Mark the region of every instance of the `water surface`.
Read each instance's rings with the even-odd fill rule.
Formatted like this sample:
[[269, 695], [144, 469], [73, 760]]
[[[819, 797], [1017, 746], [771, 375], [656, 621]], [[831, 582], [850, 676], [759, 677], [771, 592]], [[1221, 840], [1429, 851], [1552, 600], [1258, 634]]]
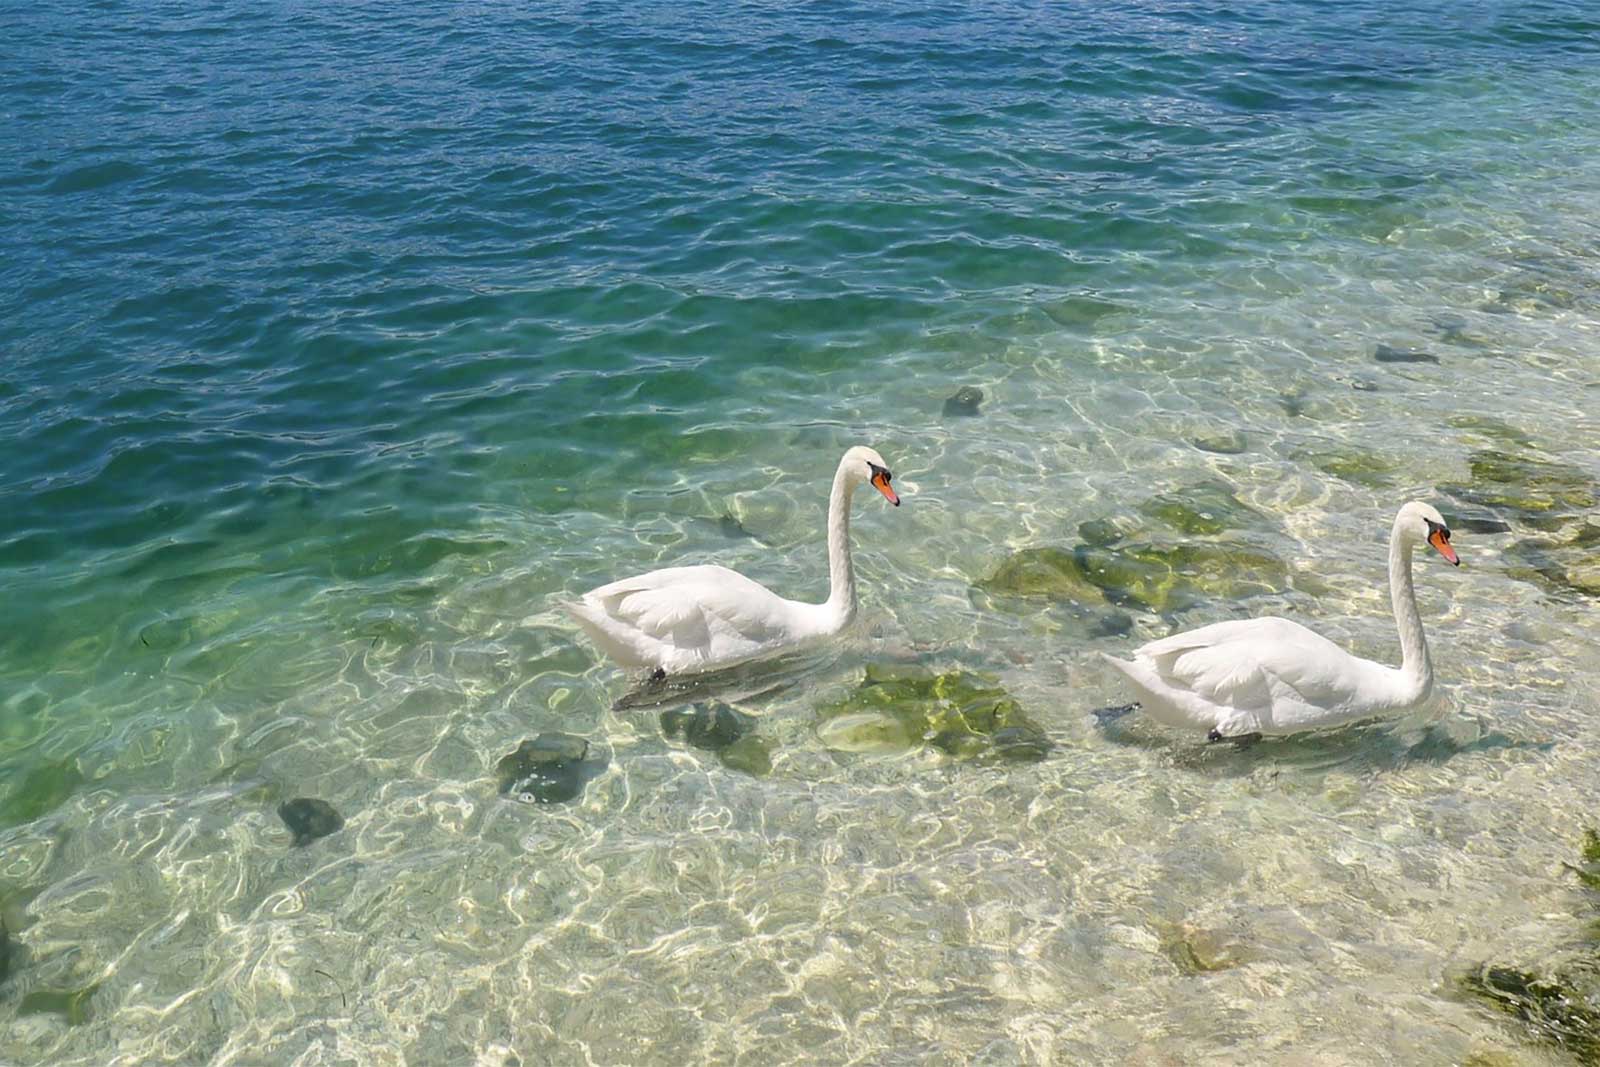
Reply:
[[[1369, 656], [1396, 659], [1382, 542], [1398, 504], [1422, 496], [1456, 517], [1487, 453], [1538, 459], [1599, 482], [1600, 24], [1582, 3], [1359, 3], [920, 4], [296, 5], [64, 4], [10, 11], [0, 156], [0, 894], [18, 949], [0, 995], [0, 1060], [19, 1063], [922, 1063], [1249, 1062], [1448, 1064], [1495, 1053], [1546, 1063], [1518, 1032], [1452, 994], [1451, 974], [1480, 960], [1552, 961], [1578, 933], [1569, 861], [1596, 800], [1600, 659], [1592, 598], [1518, 569], [1539, 516], [1511, 515], [1507, 532], [1457, 534], [1463, 569], [1419, 560], [1419, 590], [1442, 692], [1427, 714], [1239, 752], [1088, 712], [1127, 698], [1094, 653], [1217, 619], [1282, 611]], [[859, 499], [854, 522], [864, 619], [846, 643], [776, 693], [740, 690], [774, 765], [759, 778], [664, 734], [653, 709], [611, 710], [631, 680], [598, 659], [552, 604], [601, 581], [658, 565], [716, 560], [796, 597], [824, 596], [823, 503], [838, 454], [860, 441], [888, 457], [907, 506]], [[1287, 563], [1279, 593], [1124, 613], [1125, 634], [1057, 604], [995, 605], [972, 589], [1017, 548], [1078, 545], [1084, 521], [1148, 516], [1152, 499], [1218, 484], [1245, 506], [1213, 540], [1245, 540]], [[818, 713], [881, 663], [988, 672], [1056, 742], [1041, 763], [958, 762], [931, 745], [887, 757], [834, 752], [818, 737]], [[535, 807], [496, 792], [494, 764], [527, 736], [580, 734], [609, 766], [572, 805]], [[274, 809], [296, 795], [331, 801], [345, 829], [298, 849]], [[978, 418], [945, 418], [943, 399], [965, 384], [986, 393]], [[1223, 968], [1196, 971], [1193, 944], [1222, 945]], [[70, 1012], [29, 995], [93, 989]], [[1432, 359], [1378, 361], [1379, 346]]]

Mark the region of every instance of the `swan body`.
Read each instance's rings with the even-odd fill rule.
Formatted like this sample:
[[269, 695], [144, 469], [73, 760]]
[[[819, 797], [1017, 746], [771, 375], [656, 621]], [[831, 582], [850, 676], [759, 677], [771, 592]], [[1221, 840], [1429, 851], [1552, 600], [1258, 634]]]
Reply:
[[897, 507], [900, 500], [890, 486], [892, 475], [877, 451], [858, 445], [845, 452], [836, 471], [829, 503], [827, 540], [830, 569], [830, 594], [826, 602], [814, 604], [785, 599], [736, 571], [717, 565], [670, 567], [610, 583], [587, 592], [578, 601], [563, 605], [598, 647], [619, 665], [673, 675], [713, 670], [799, 648], [842, 631], [853, 619], [856, 611], [856, 590], [849, 545], [849, 509], [855, 488], [869, 482]]
[[1433, 684], [1432, 667], [1415, 600], [1411, 567], [1412, 550], [1419, 543], [1428, 543], [1453, 565], [1460, 565], [1442, 515], [1426, 503], [1410, 502], [1398, 511], [1390, 537], [1389, 583], [1402, 649], [1402, 664], [1398, 669], [1357, 657], [1296, 622], [1277, 617], [1221, 622], [1148, 643], [1134, 650], [1132, 662], [1105, 656], [1138, 690], [1142, 707], [1154, 718], [1171, 726], [1205, 730], [1212, 739], [1252, 734], [1285, 734], [1409, 710], [1427, 700]]

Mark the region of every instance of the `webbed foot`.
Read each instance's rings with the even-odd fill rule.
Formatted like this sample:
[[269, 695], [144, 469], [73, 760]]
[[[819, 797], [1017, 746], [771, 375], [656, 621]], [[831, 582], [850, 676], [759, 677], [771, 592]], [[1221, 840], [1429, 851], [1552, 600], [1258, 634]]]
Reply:
[[1111, 706], [1093, 709], [1091, 713], [1101, 725], [1106, 725], [1140, 709], [1141, 705], [1137, 701], [1119, 706]]
[[1238, 735], [1224, 736], [1214, 727], [1207, 733], [1207, 743], [1213, 743], [1227, 741], [1240, 750], [1248, 749], [1262, 740], [1263, 734], [1259, 732], [1252, 732]]

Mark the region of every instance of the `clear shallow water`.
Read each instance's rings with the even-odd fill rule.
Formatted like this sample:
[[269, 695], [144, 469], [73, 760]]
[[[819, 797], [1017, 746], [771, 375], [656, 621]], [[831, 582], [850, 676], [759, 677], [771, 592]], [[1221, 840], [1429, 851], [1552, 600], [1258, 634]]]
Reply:
[[[1577, 934], [1568, 861], [1594, 802], [1600, 650], [1590, 601], [1514, 578], [1510, 549], [1531, 531], [1459, 536], [1461, 571], [1418, 560], [1443, 697], [1432, 715], [1238, 752], [1209, 750], [1134, 720], [1102, 730], [1087, 711], [1125, 698], [1093, 653], [1219, 617], [1285, 610], [1368, 655], [1394, 657], [1381, 542], [1397, 504], [1469, 480], [1471, 455], [1521, 433], [1544, 455], [1600, 479], [1600, 178], [1600, 26], [1582, 5], [1305, 5], [815, 6], [392, 9], [75, 6], [12, 12], [0, 169], [0, 576], [0, 888], [19, 949], [0, 997], [5, 1062], [1169, 1062], [1450, 1063], [1497, 1051], [1537, 1064], [1548, 1056], [1449, 991], [1451, 970], [1484, 959], [1551, 961]], [[610, 710], [628, 687], [549, 607], [556, 598], [650, 565], [714, 558], [795, 595], [823, 595], [822, 504], [837, 454], [862, 440], [891, 459], [907, 506], [858, 501], [855, 530], [866, 620], [847, 647], [780, 694], [747, 702], [776, 766], [758, 779], [663, 736], [653, 712]], [[1132, 617], [1132, 634], [1102, 638], [1062, 609], [995, 611], [970, 591], [1013, 548], [1075, 544], [1078, 524], [1215, 480], [1267, 517], [1249, 536], [1293, 565], [1287, 593]], [[869, 661], [991, 671], [1058, 742], [1049, 760], [1004, 768], [954, 762], [931, 749], [892, 759], [839, 755], [817, 740], [817, 708], [851, 690]], [[495, 793], [495, 760], [544, 729], [582, 734], [611, 764], [578, 803], [535, 809]], [[328, 798], [348, 821], [339, 835], [295, 850], [273, 809], [296, 794]], [[1320, 470], [1315, 455], [1374, 451], [1393, 466], [1363, 483]], [[1173, 946], [1198, 937], [1232, 945], [1233, 966], [1196, 975]], [[31, 992], [91, 988], [84, 1016], [22, 1010]], [[944, 419], [942, 399], [963, 383], [987, 392], [980, 418]], [[1377, 344], [1435, 355], [1437, 363], [1377, 363]], [[1193, 445], [1236, 429], [1240, 453]]]

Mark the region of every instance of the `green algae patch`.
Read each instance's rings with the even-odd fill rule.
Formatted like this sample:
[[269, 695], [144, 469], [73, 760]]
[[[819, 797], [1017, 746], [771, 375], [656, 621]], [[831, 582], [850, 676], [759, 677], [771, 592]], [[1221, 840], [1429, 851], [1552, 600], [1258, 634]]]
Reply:
[[1595, 508], [1600, 502], [1600, 487], [1583, 471], [1575, 466], [1526, 454], [1487, 449], [1473, 452], [1470, 458], [1471, 484], [1441, 486], [1443, 490], [1465, 502], [1511, 513], [1528, 525], [1553, 530], [1572, 517]]
[[[1456, 978], [1455, 986], [1462, 995], [1517, 1021], [1532, 1040], [1561, 1048], [1582, 1064], [1600, 1065], [1600, 927], [1592, 923], [1580, 956], [1562, 968], [1549, 970], [1487, 962]], [[1592, 891], [1600, 890], [1600, 834], [1586, 828], [1579, 851], [1579, 864], [1567, 864], [1590, 894], [1585, 894], [1591, 913], [1597, 900]]]
[[773, 767], [770, 743], [763, 738], [753, 735], [746, 735], [718, 751], [718, 756], [725, 767], [759, 778], [769, 776]]
[[35, 990], [24, 996], [18, 1008], [18, 1015], [55, 1014], [63, 1016], [69, 1025], [78, 1025], [88, 1021], [90, 1000], [98, 988], [97, 984], [76, 990], [64, 991]]
[[1191, 445], [1200, 450], [1216, 454], [1229, 455], [1241, 454], [1249, 450], [1249, 440], [1243, 432], [1236, 430], [1227, 430], [1198, 434], [1189, 439]]
[[1267, 517], [1239, 499], [1228, 486], [1220, 482], [1208, 481], [1155, 496], [1140, 506], [1141, 512], [1181, 533], [1192, 536], [1212, 536], [1236, 529], [1261, 526], [1267, 523]]
[[1087, 545], [1104, 546], [1114, 545], [1138, 532], [1139, 526], [1135, 520], [1125, 517], [1103, 517], [1079, 523], [1078, 530], [1080, 539]]
[[1384, 488], [1393, 485], [1397, 464], [1385, 459], [1376, 453], [1354, 447], [1318, 445], [1297, 450], [1292, 457], [1318, 470], [1354, 484], [1369, 488]]
[[1112, 604], [1137, 606], [1159, 614], [1182, 610], [1207, 599], [1232, 600], [1286, 590], [1289, 583], [1288, 565], [1268, 551], [1240, 543], [1196, 542], [1167, 547], [1146, 543], [1113, 548], [1086, 546], [1074, 554], [1081, 572]]
[[1509, 546], [1506, 551], [1507, 572], [1511, 577], [1537, 585], [1558, 596], [1600, 597], [1600, 524], [1588, 522], [1562, 541], [1545, 538], [1524, 539]]
[[953, 758], [1026, 763], [1043, 759], [1053, 746], [1046, 735], [993, 678], [960, 670], [936, 673], [920, 668], [871, 665], [857, 688], [845, 698], [820, 708], [817, 732], [824, 745], [836, 751], [879, 754], [905, 753], [929, 743]]
[[1169, 546], [1146, 543], [1124, 544], [1083, 544], [1070, 551], [1050, 546], [1024, 549], [1012, 554], [974, 587], [997, 598], [1040, 599], [1092, 608], [1110, 605], [1141, 608], [1159, 614], [1183, 610], [1205, 600], [1228, 600], [1284, 591], [1289, 585], [1289, 569], [1281, 559], [1265, 549], [1235, 541], [1197, 542]]
[[1489, 416], [1464, 414], [1449, 417], [1446, 421], [1449, 426], [1480, 438], [1496, 441], [1522, 448], [1533, 448], [1532, 438], [1521, 430], [1497, 418]]
[[[1600, 1064], [1600, 1013], [1593, 999], [1595, 974], [1587, 974], [1588, 983], [1576, 974], [1554, 977], [1506, 966], [1486, 965], [1459, 979], [1458, 987], [1469, 997], [1521, 1022], [1535, 1040], [1561, 1047], [1585, 1064]], [[1581, 988], [1583, 984], [1590, 987], [1587, 993]]]
[[993, 573], [975, 583], [977, 588], [999, 597], [1038, 598], [1075, 603], [1084, 606], [1094, 606], [1103, 603], [1101, 591], [1082, 571], [1074, 551], [1051, 546], [1042, 546], [1018, 550], [1001, 562]]
[[75, 757], [34, 767], [14, 788], [0, 804], [0, 827], [18, 826], [34, 821], [62, 805], [85, 780]]
[[1600, 836], [1594, 829], [1586, 829], [1580, 854], [1582, 861], [1582, 865], [1569, 865], [1586, 887], [1595, 890], [1600, 890]]
[[1162, 940], [1163, 951], [1182, 974], [1190, 976], [1206, 975], [1234, 968], [1248, 961], [1250, 951], [1241, 939], [1225, 931], [1202, 928], [1188, 923], [1183, 923], [1174, 927]]

